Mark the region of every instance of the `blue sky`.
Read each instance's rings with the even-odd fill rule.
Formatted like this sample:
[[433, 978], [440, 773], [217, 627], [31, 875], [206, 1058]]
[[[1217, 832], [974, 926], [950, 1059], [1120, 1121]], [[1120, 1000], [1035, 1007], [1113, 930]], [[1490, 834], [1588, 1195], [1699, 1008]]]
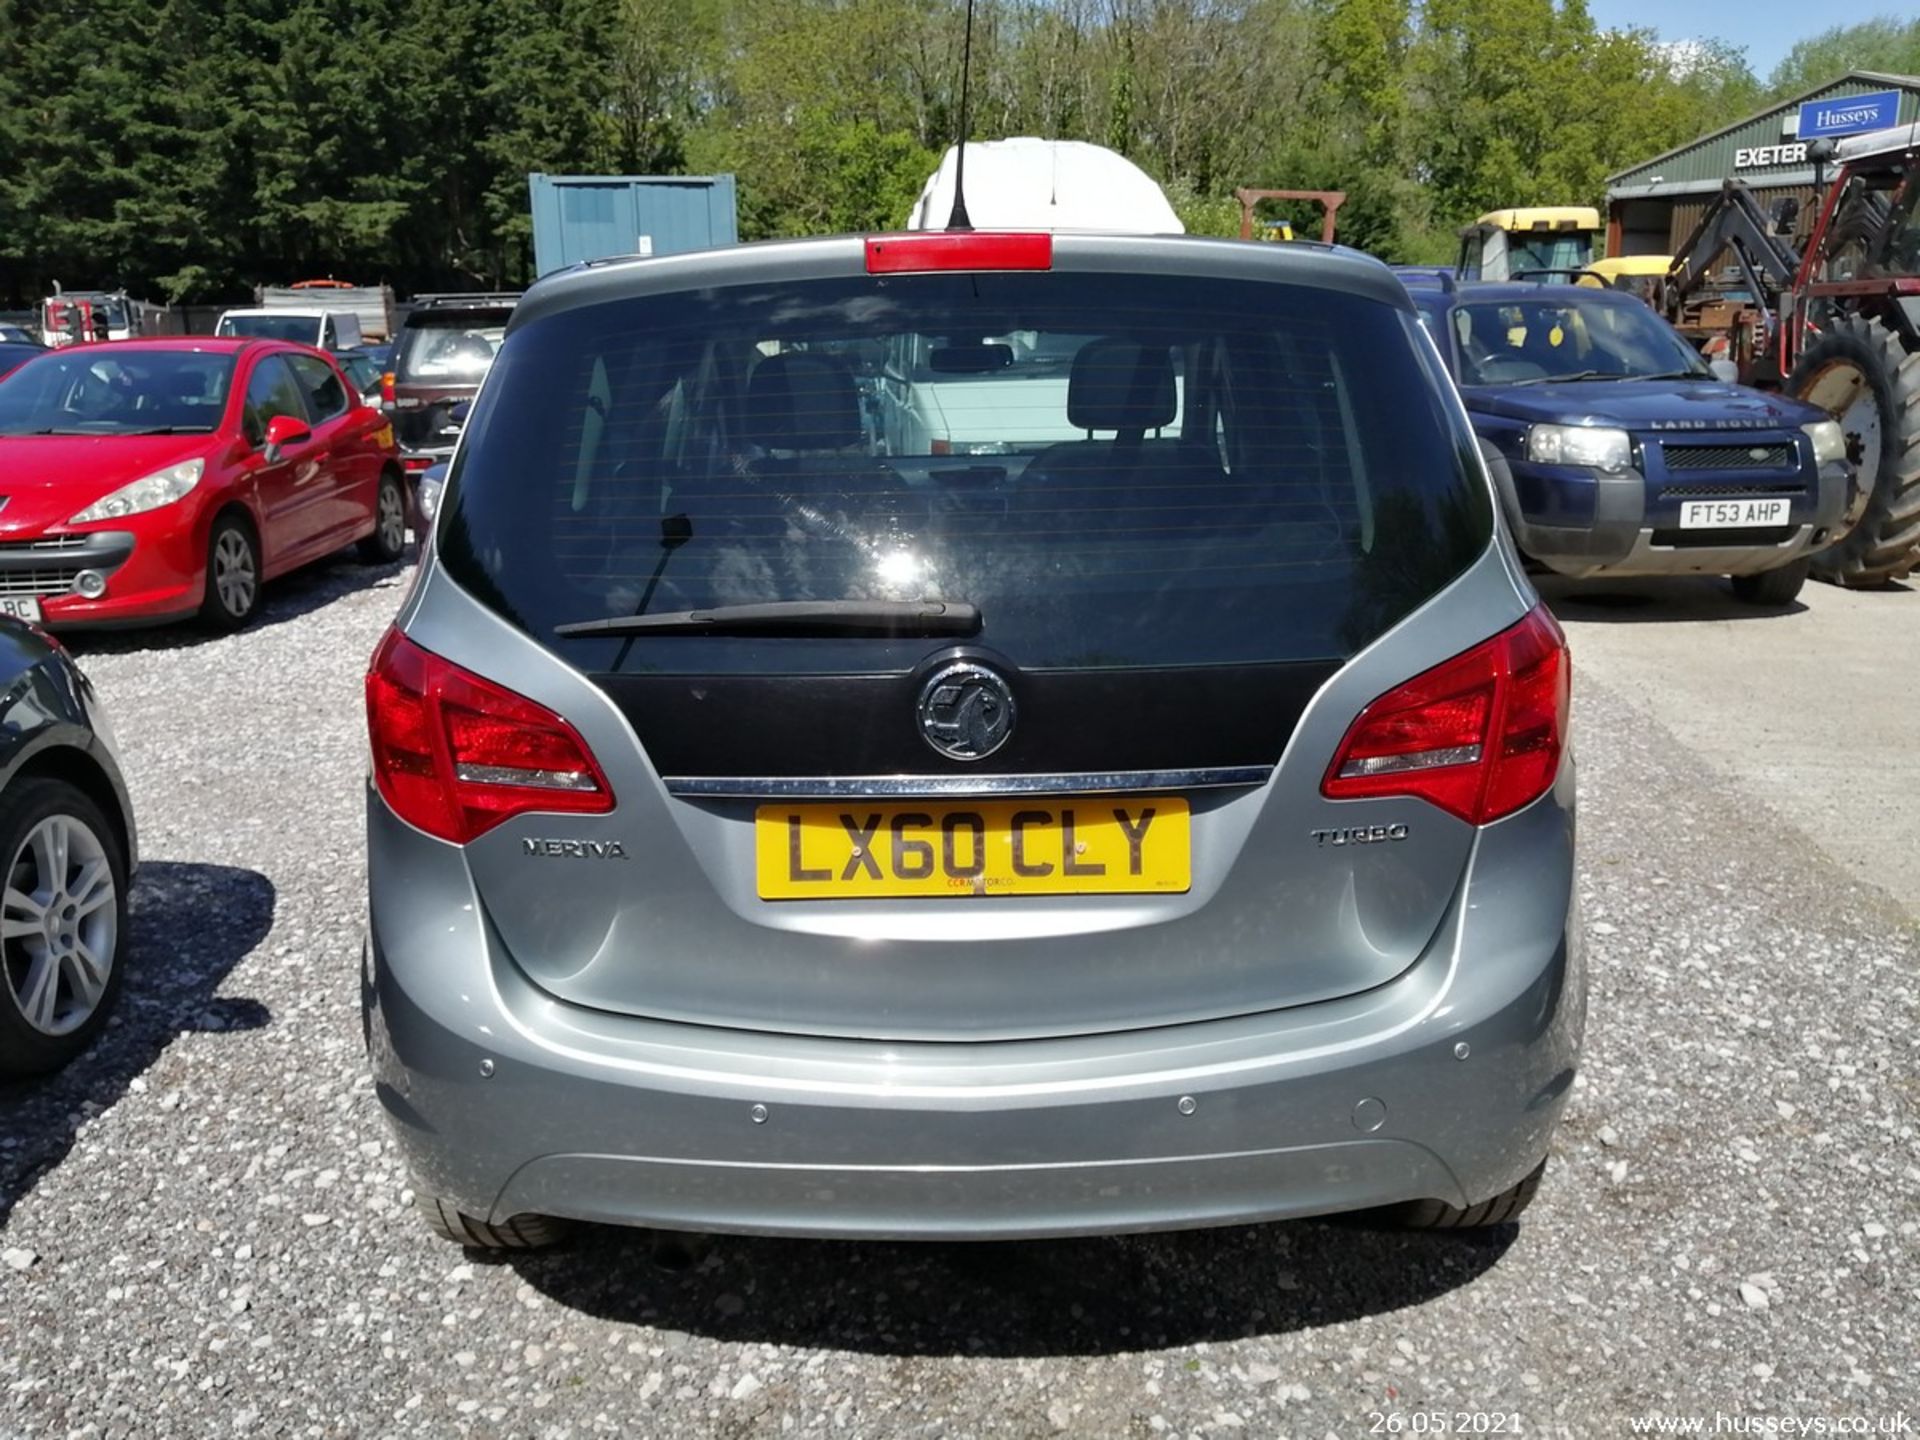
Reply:
[[1830, 9], [1808, 5], [1805, 0], [1741, 0], [1738, 4], [1707, 0], [1588, 0], [1589, 11], [1598, 25], [1644, 27], [1656, 31], [1663, 40], [1676, 41], [1697, 38], [1716, 38], [1745, 49], [1749, 65], [1763, 81], [1796, 41], [1841, 24], [1903, 9], [1900, 0], [1886, 0], [1854, 10]]

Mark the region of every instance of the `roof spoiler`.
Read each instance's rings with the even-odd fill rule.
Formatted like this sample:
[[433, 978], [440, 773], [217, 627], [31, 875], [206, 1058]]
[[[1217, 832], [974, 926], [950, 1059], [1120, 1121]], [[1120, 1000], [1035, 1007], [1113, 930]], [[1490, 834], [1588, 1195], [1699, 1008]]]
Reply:
[[1445, 293], [1451, 293], [1458, 288], [1458, 281], [1454, 271], [1445, 267], [1431, 266], [1398, 265], [1388, 267], [1403, 284], [1408, 287], [1435, 288]]
[[417, 309], [458, 305], [473, 306], [501, 304], [508, 305], [515, 303], [522, 297], [523, 292], [451, 292], [415, 295], [406, 303]]

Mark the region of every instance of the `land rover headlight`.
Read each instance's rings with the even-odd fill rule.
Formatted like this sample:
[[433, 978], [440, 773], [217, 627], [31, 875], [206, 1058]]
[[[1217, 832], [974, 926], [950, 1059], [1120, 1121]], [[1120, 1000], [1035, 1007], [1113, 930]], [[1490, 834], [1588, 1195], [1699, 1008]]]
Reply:
[[196, 485], [203, 475], [205, 463], [202, 459], [194, 459], [151, 474], [118, 489], [70, 517], [67, 524], [80, 524], [115, 519], [147, 512], [178, 501]]
[[1802, 429], [1812, 442], [1816, 463], [1823, 464], [1836, 461], [1842, 461], [1848, 458], [1846, 437], [1839, 423], [1831, 419], [1806, 424]]
[[1605, 471], [1624, 471], [1632, 466], [1632, 445], [1628, 432], [1616, 428], [1538, 424], [1529, 429], [1527, 440], [1527, 457], [1535, 463], [1588, 467]]

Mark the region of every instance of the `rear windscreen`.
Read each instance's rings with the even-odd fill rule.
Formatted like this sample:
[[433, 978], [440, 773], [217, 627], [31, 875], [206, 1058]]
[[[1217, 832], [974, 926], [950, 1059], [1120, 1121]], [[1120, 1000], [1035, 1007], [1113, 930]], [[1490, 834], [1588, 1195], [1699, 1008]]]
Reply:
[[1491, 508], [1469, 435], [1440, 399], [1444, 386], [1411, 314], [1367, 299], [1305, 287], [1167, 275], [1024, 273], [861, 278], [644, 297], [557, 313], [513, 332], [469, 421], [437, 543], [451, 577], [500, 614], [583, 667], [686, 673], [869, 669], [914, 663], [930, 642], [673, 634], [559, 638], [555, 626], [593, 618], [790, 601], [927, 599], [972, 603], [982, 614], [978, 641], [1026, 667], [1134, 667], [1345, 659], [1460, 573], [1490, 542]]
[[402, 333], [394, 363], [397, 383], [441, 383], [461, 385], [477, 384], [487, 373], [500, 346], [511, 309], [421, 312], [410, 317]]
[[270, 339], [292, 343], [315, 344], [322, 325], [320, 318], [307, 315], [229, 315], [222, 316], [217, 328], [219, 335], [226, 336]]

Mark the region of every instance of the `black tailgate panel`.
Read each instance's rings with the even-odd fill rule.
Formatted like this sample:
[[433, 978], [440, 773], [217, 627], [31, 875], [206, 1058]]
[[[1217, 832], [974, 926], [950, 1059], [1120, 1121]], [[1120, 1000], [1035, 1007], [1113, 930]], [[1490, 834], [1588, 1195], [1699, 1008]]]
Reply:
[[[1187, 769], [1275, 764], [1309, 702], [1340, 665], [1331, 661], [1195, 667], [1018, 671], [995, 656], [949, 654], [911, 672], [884, 674], [715, 675], [597, 674], [594, 679], [626, 714], [660, 774], [675, 777], [781, 777], [982, 774], [1004, 775]], [[984, 760], [968, 762], [944, 757], [921, 738], [916, 703], [930, 670], [955, 658], [992, 664], [1012, 687], [1018, 720], [1004, 746]]]

